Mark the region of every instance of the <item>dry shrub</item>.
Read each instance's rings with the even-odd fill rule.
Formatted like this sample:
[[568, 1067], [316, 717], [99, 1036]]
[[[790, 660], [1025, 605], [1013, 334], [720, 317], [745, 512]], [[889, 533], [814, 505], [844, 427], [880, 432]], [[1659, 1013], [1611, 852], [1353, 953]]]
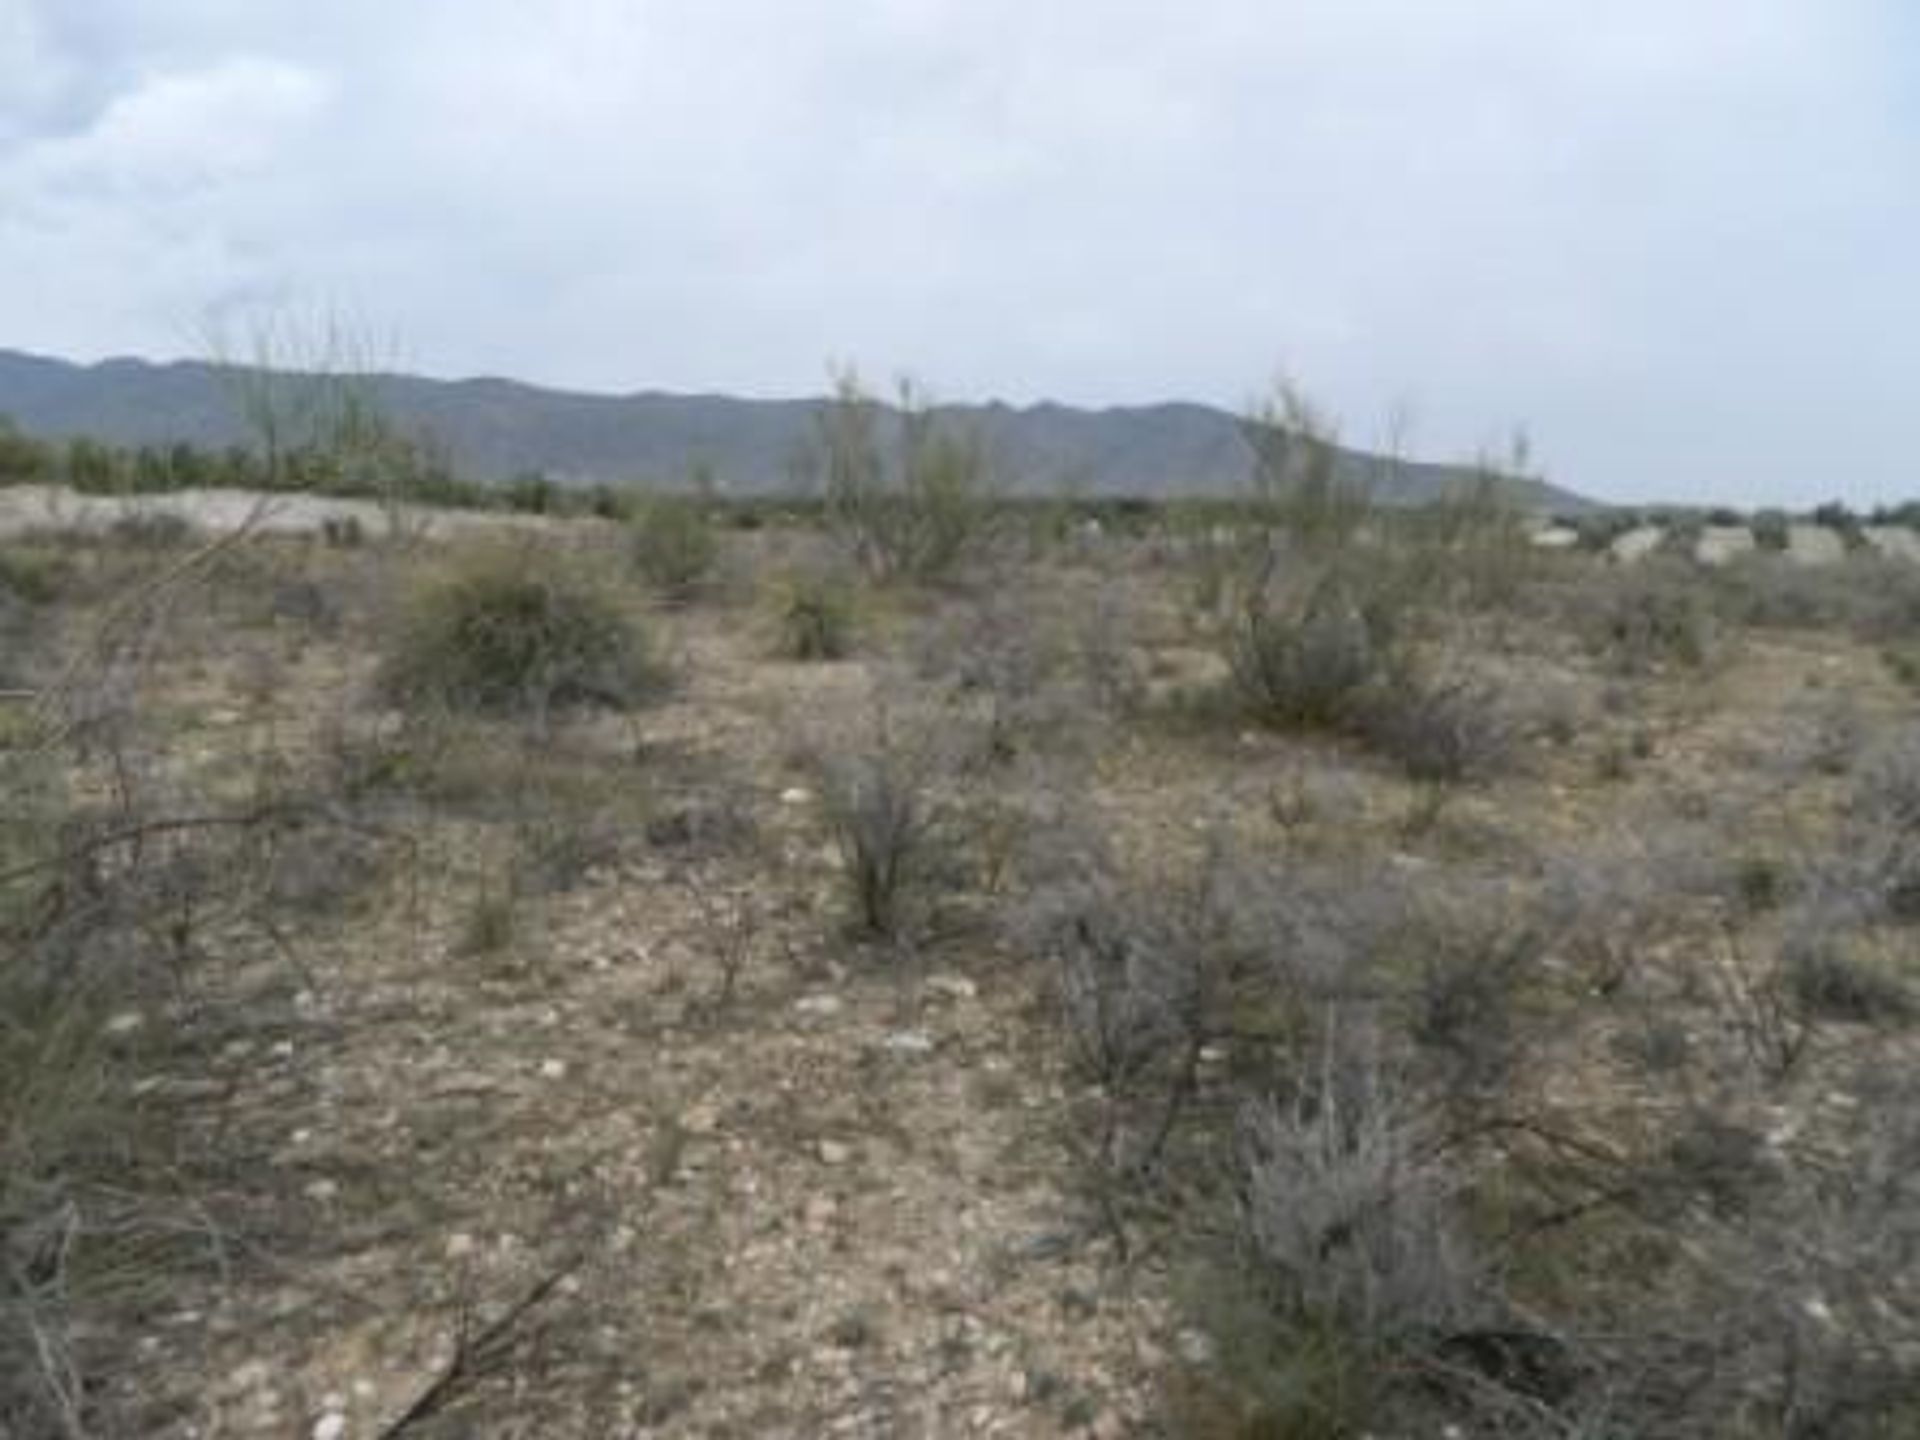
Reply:
[[923, 920], [935, 888], [947, 871], [952, 841], [952, 811], [942, 789], [957, 767], [958, 754], [954, 733], [929, 724], [911, 722], [881, 710], [863, 735], [814, 745], [810, 759], [819, 787], [827, 824], [842, 862], [852, 923], [858, 932], [879, 939], [902, 940]]
[[1409, 676], [1401, 686], [1375, 693], [1366, 709], [1362, 726], [1371, 745], [1400, 765], [1410, 779], [1427, 784], [1456, 784], [1492, 780], [1512, 767], [1519, 737], [1516, 721], [1501, 692], [1486, 678], [1458, 674], [1449, 676]]
[[1402, 681], [1409, 663], [1408, 643], [1398, 595], [1353, 566], [1264, 582], [1251, 593], [1230, 638], [1228, 655], [1235, 692], [1250, 716], [1273, 727], [1350, 731], [1362, 726], [1378, 693]]
[[1571, 621], [1590, 647], [1612, 667], [1630, 674], [1667, 666], [1697, 667], [1707, 663], [1714, 653], [1716, 635], [1710, 590], [1698, 567], [1677, 558], [1653, 557], [1639, 562], [1596, 571], [1567, 597]]

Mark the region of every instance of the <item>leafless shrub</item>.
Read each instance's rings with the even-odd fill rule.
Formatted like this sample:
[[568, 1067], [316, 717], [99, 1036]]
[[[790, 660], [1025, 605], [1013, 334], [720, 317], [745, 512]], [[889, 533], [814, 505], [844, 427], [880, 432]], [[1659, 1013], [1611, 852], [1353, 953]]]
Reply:
[[1461, 1186], [1438, 1159], [1434, 1134], [1381, 1071], [1339, 1053], [1338, 1029], [1332, 1029], [1310, 1094], [1288, 1106], [1253, 1103], [1240, 1116], [1238, 1163], [1243, 1185], [1242, 1215], [1249, 1246], [1275, 1283], [1274, 1294], [1287, 1314], [1336, 1322], [1369, 1347], [1383, 1347], [1460, 1327], [1476, 1317], [1478, 1277], [1454, 1210]]
[[952, 772], [955, 762], [954, 737], [925, 726], [915, 727], [882, 711], [865, 736], [816, 747], [812, 758], [828, 826], [841, 857], [853, 921], [858, 931], [877, 938], [899, 939], [911, 928], [945, 862], [951, 815], [937, 788]]
[[1618, 670], [1636, 674], [1663, 666], [1698, 667], [1713, 655], [1716, 637], [1709, 595], [1696, 567], [1684, 561], [1654, 557], [1634, 564], [1593, 572], [1587, 583], [1568, 597], [1572, 622], [1593, 650]]
[[1277, 727], [1351, 730], [1363, 724], [1370, 704], [1379, 692], [1401, 681], [1409, 660], [1397, 596], [1353, 570], [1335, 570], [1265, 583], [1251, 596], [1231, 635], [1228, 654], [1235, 691], [1250, 716]]
[[1366, 707], [1362, 728], [1373, 746], [1396, 761], [1414, 781], [1432, 784], [1459, 784], [1493, 779], [1513, 765], [1518, 737], [1515, 724], [1500, 692], [1486, 679], [1468, 675], [1410, 677], [1401, 685], [1377, 692]]
[[1483, 1101], [1497, 1096], [1513, 1077], [1532, 1038], [1526, 1012], [1531, 993], [1538, 989], [1552, 939], [1546, 921], [1529, 906], [1490, 884], [1459, 888], [1445, 900], [1431, 894], [1414, 905], [1407, 926], [1393, 943], [1391, 964], [1399, 972], [1405, 1021], [1410, 1039], [1432, 1062], [1442, 1093], [1463, 1100]]

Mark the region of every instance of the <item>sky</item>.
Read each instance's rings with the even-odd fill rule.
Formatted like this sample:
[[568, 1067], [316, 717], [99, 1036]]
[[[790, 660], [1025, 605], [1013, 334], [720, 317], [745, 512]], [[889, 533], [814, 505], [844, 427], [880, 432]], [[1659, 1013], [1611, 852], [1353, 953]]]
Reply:
[[0, 346], [82, 359], [205, 355], [215, 336], [315, 333], [298, 317], [333, 316], [382, 364], [444, 376], [495, 374], [586, 390], [817, 394], [834, 362], [916, 376], [943, 399], [1108, 404], [1190, 399], [1242, 409], [1291, 375], [1362, 445], [1395, 431], [1421, 457], [1462, 458], [1525, 429], [1550, 479], [1601, 498], [1751, 504], [1920, 497], [1920, 10], [1908, 0], [543, 0], [0, 0]]

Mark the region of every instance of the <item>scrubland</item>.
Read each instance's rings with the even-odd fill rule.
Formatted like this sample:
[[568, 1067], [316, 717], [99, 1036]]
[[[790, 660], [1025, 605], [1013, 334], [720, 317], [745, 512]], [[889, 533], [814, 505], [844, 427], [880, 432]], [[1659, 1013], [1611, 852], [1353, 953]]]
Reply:
[[[727, 507], [683, 497], [627, 520], [300, 535], [137, 524], [0, 541], [0, 1431], [15, 1435], [927, 1435], [1896, 1437], [1920, 1433], [1920, 960], [1920, 568], [1860, 558], [1814, 570], [1763, 553], [1721, 570], [1540, 553], [1489, 493], [1388, 516], [1288, 452], [1269, 487], [1225, 520], [1157, 510], [1104, 530], [977, 491], [976, 456], [929, 433], [902, 469], [841, 467], [820, 524], [731, 523]], [[828, 458], [871, 453], [850, 412]]]

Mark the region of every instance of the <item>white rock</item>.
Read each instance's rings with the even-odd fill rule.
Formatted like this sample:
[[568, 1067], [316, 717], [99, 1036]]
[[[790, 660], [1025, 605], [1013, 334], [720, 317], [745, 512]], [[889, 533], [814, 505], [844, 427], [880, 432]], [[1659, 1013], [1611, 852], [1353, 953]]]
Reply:
[[1867, 544], [1880, 555], [1890, 558], [1911, 561], [1920, 561], [1920, 533], [1903, 526], [1867, 526], [1863, 532]]
[[787, 805], [800, 805], [808, 803], [813, 797], [812, 792], [802, 787], [792, 787], [782, 791], [779, 797], [781, 803]]
[[839, 1014], [844, 1007], [844, 1003], [838, 996], [823, 994], [806, 996], [795, 1002], [795, 1010], [802, 1014], [814, 1016], [829, 1016]]
[[927, 977], [924, 983], [929, 992], [952, 999], [972, 999], [977, 996], [978, 988], [975, 982], [967, 977], [950, 974], [937, 974]]
[[1617, 537], [1610, 546], [1610, 553], [1615, 560], [1621, 563], [1632, 563], [1645, 558], [1659, 548], [1664, 541], [1666, 532], [1662, 527], [1649, 525], [1634, 528]]
[[145, 1018], [139, 1011], [125, 1011], [114, 1014], [106, 1023], [105, 1028], [106, 1033], [113, 1036], [125, 1036], [138, 1030], [145, 1024]]
[[832, 1166], [838, 1166], [847, 1163], [852, 1157], [852, 1148], [845, 1143], [829, 1139], [819, 1141], [818, 1154], [822, 1163]]
[[883, 1048], [892, 1053], [910, 1055], [922, 1055], [931, 1053], [935, 1047], [934, 1039], [924, 1031], [910, 1030], [889, 1033], [882, 1042]]
[[462, 1232], [456, 1232], [448, 1237], [445, 1248], [445, 1253], [449, 1259], [459, 1259], [471, 1254], [475, 1250], [476, 1243], [472, 1235]]
[[1787, 556], [1796, 563], [1811, 565], [1838, 564], [1846, 557], [1846, 543], [1838, 532], [1825, 526], [1807, 523], [1789, 524], [1787, 531]]
[[1724, 565], [1743, 555], [1752, 553], [1757, 545], [1751, 530], [1744, 526], [1720, 526], [1710, 525], [1703, 528], [1695, 547], [1695, 558], [1702, 564], [1710, 566]]
[[549, 1059], [542, 1062], [539, 1072], [542, 1078], [552, 1080], [558, 1080], [564, 1078], [567, 1072], [567, 1063], [559, 1059]]
[[311, 1432], [312, 1440], [342, 1440], [347, 1430], [347, 1420], [344, 1414], [337, 1411], [331, 1411], [323, 1415], [314, 1425]]
[[309, 1199], [322, 1203], [329, 1202], [338, 1196], [339, 1186], [333, 1179], [321, 1178], [311, 1182], [304, 1187], [304, 1193]]

